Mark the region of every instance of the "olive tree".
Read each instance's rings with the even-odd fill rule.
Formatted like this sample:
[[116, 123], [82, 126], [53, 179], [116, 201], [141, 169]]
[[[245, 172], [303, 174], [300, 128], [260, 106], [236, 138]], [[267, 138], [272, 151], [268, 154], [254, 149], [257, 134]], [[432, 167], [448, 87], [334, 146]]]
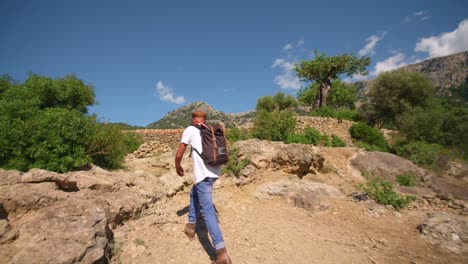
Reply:
[[333, 56], [326, 56], [326, 54], [315, 51], [315, 58], [311, 59], [310, 61], [304, 60], [296, 64], [294, 69], [298, 77], [303, 81], [317, 83], [319, 87], [315, 99], [314, 108], [319, 108], [327, 105], [327, 98], [333, 81], [339, 78], [343, 75], [352, 77], [357, 74], [366, 75], [366, 68], [370, 63], [370, 58], [366, 57], [357, 57], [351, 54], [345, 54]]

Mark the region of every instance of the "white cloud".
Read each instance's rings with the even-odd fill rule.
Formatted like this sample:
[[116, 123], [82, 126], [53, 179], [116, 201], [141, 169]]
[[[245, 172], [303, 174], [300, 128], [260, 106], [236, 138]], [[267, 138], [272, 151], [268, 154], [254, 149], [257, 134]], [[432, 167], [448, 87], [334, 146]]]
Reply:
[[362, 56], [371, 55], [371, 56], [375, 54], [375, 48], [378, 42], [383, 39], [383, 36], [381, 37], [375, 35], [371, 35], [366, 41], [367, 41], [367, 43], [365, 47], [360, 50], [359, 51], [359, 55]]
[[282, 58], [278, 59], [276, 59], [272, 65], [272, 69], [273, 68], [279, 67], [283, 72], [279, 75], [275, 76], [274, 80], [276, 84], [280, 86], [280, 88], [285, 89], [292, 89], [297, 90], [301, 88], [299, 77], [298, 79], [293, 71], [294, 67], [294, 62], [290, 62], [285, 60]]
[[162, 81], [158, 81], [157, 85], [156, 86], [156, 90], [159, 96], [162, 101], [166, 101], [172, 103], [178, 104], [182, 104], [187, 100], [182, 96], [175, 96], [171, 88], [163, 84]]
[[286, 44], [283, 48], [283, 50], [287, 51], [292, 49], [293, 47], [294, 46], [290, 43]]
[[374, 68], [371, 72], [370, 75], [372, 76], [376, 76], [380, 73], [396, 69], [404, 66], [409, 64], [410, 63], [406, 62], [406, 57], [403, 53], [399, 53], [395, 55], [391, 57], [390, 57], [383, 61], [377, 62]]
[[304, 40], [302, 39], [298, 41], [296, 47], [298, 47], [298, 48], [303, 46], [304, 44]]
[[465, 19], [459, 24], [458, 28], [451, 32], [442, 33], [438, 36], [429, 37], [420, 39], [416, 44], [415, 51], [425, 52], [429, 53], [429, 58], [448, 55], [459, 52], [468, 50], [468, 19]]
[[428, 12], [424, 11], [417, 11], [419, 12], [415, 12], [414, 15], [415, 16], [422, 16], [426, 14]]

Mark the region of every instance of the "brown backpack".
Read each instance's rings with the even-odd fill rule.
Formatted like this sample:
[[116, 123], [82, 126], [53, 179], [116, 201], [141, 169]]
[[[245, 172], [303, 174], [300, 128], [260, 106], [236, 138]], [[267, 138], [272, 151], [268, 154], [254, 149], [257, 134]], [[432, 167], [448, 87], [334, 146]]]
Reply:
[[199, 128], [202, 142], [202, 153], [199, 153], [196, 149], [192, 147], [192, 149], [204, 160], [205, 164], [212, 165], [221, 165], [226, 164], [229, 160], [229, 154], [228, 149], [227, 142], [224, 129], [222, 125], [218, 124], [211, 126], [203, 124], [198, 125], [193, 125], [194, 127]]

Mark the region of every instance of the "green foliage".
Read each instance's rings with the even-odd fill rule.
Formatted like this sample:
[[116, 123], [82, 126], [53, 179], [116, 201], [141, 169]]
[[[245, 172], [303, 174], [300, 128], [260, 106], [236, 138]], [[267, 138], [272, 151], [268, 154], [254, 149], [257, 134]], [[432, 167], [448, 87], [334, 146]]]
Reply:
[[314, 110], [309, 113], [310, 116], [327, 117], [336, 118], [334, 119], [343, 120], [358, 121], [359, 119], [359, 114], [356, 110], [352, 110], [347, 108], [339, 108], [337, 109], [329, 106], [325, 106], [318, 109]]
[[307, 127], [309, 128], [306, 128], [303, 134], [293, 133], [288, 134], [287, 139], [286, 137], [285, 143], [289, 144], [293, 143], [308, 144], [316, 145], [329, 146], [332, 144], [329, 137], [325, 134], [321, 134], [318, 130], [312, 127]]
[[447, 117], [444, 110], [440, 104], [434, 103], [432, 108], [414, 107], [401, 114], [397, 118], [397, 122], [399, 130], [404, 133], [409, 141], [416, 140], [416, 141], [435, 142], [443, 142], [446, 135], [443, 131], [442, 127]]
[[414, 175], [410, 174], [401, 174], [396, 176], [396, 181], [399, 185], [404, 186], [415, 186], [417, 185], [416, 178]]
[[288, 134], [292, 133], [294, 131], [296, 122], [295, 117], [295, 113], [291, 110], [298, 105], [296, 101], [292, 96], [286, 96], [282, 93], [279, 93], [274, 96], [266, 96], [258, 99], [256, 108], [257, 112], [254, 118], [254, 124], [255, 126], [252, 134], [255, 138], [274, 141], [282, 141], [286, 140]]
[[[357, 90], [355, 86], [347, 83], [345, 83], [339, 80], [336, 80], [331, 83], [331, 88], [327, 98], [327, 106], [333, 108], [343, 108], [354, 109], [355, 107], [354, 103], [356, 102], [356, 92]], [[319, 88], [320, 88], [318, 83], [314, 83], [301, 89], [298, 93], [297, 98], [300, 103], [304, 105], [314, 106], [315, 101]]]
[[362, 114], [372, 123], [379, 123], [391, 128], [395, 127], [396, 120], [398, 117], [412, 108], [417, 107], [426, 108], [430, 106], [433, 101], [434, 95], [434, 88], [426, 77], [419, 73], [400, 70], [381, 73], [371, 85], [368, 96], [369, 100], [364, 108], [368, 111]]
[[345, 141], [339, 137], [333, 134], [331, 138], [331, 143], [332, 147], [346, 147], [347, 145]]
[[392, 205], [396, 210], [400, 210], [412, 201], [417, 199], [413, 196], [408, 196], [406, 195], [402, 196], [397, 193], [393, 190], [393, 185], [389, 182], [381, 180], [374, 178], [367, 182], [366, 185], [361, 185], [361, 188], [373, 199], [378, 203], [385, 205]]
[[446, 166], [446, 162], [447, 156], [444, 150], [443, 146], [433, 143], [428, 143], [417, 141], [407, 142], [401, 143], [395, 146], [395, 150], [398, 156], [400, 156], [410, 160], [416, 164], [420, 165], [424, 167], [433, 169], [438, 170]]
[[248, 131], [244, 129], [240, 129], [236, 126], [233, 127], [227, 130], [226, 135], [226, 139], [227, 137], [228, 141], [233, 142], [244, 140], [250, 138], [249, 132]]
[[[144, 139], [143, 136], [134, 132], [126, 132], [122, 134], [123, 141], [126, 148], [126, 153], [131, 153], [135, 151], [144, 143]], [[117, 128], [120, 130], [118, 127]]]
[[242, 169], [246, 167], [250, 162], [250, 157], [247, 157], [243, 159], [240, 159], [239, 150], [239, 149], [234, 148], [230, 150], [230, 158], [228, 162], [225, 166], [222, 167], [222, 172], [223, 174], [227, 174], [235, 176], [239, 176], [238, 175]]
[[[1, 77], [0, 82], [1, 89], [0, 98], [0, 158], [0, 167], [7, 169], [14, 169], [26, 171], [32, 168], [39, 168], [53, 171], [62, 172], [78, 169], [92, 162], [107, 168], [118, 167], [116, 161], [105, 155], [110, 154], [114, 157], [118, 156], [121, 163], [123, 159], [115, 152], [124, 152], [134, 148], [137, 143], [134, 139], [120, 135], [105, 139], [107, 135], [97, 123], [95, 117], [86, 115], [88, 106], [94, 103], [94, 90], [72, 75], [57, 79], [53, 79], [36, 75], [32, 75], [22, 84], [15, 84], [9, 78]], [[100, 145], [96, 146], [92, 144], [103, 141], [109, 142], [105, 148]], [[110, 166], [105, 162], [99, 162], [103, 160], [112, 161]], [[117, 151], [111, 147], [118, 146]]]
[[337, 79], [342, 75], [351, 76], [358, 74], [366, 75], [368, 73], [364, 70], [370, 63], [370, 59], [367, 57], [363, 57], [359, 58], [351, 54], [345, 54], [333, 56], [326, 56], [326, 54], [315, 51], [315, 58], [309, 61], [303, 60], [297, 64], [294, 69], [297, 75], [301, 80], [316, 83], [318, 84], [317, 94], [315, 97], [314, 107], [317, 108], [327, 105], [327, 101], [328, 91], [331, 86], [331, 82]]
[[143, 142], [142, 137], [134, 133], [122, 133], [118, 127], [106, 124], [98, 124], [95, 128], [94, 136], [90, 142], [89, 140], [87, 150], [89, 155], [92, 157], [93, 163], [99, 166], [111, 169], [117, 169], [122, 167], [126, 154], [135, 151]]
[[[367, 125], [363, 123], [355, 123], [350, 128], [350, 133], [352, 138], [357, 141], [358, 146], [363, 147], [369, 150], [375, 150], [384, 151], [384, 152], [388, 151], [388, 144], [383, 135], [380, 131]], [[360, 142], [364, 143], [359, 145]]]

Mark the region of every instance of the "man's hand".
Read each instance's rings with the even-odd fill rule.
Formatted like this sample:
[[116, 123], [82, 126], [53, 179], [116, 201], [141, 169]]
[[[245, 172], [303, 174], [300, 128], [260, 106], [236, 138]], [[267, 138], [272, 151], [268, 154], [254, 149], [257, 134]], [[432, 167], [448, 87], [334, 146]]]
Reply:
[[183, 170], [182, 165], [181, 167], [180, 165], [176, 167], [176, 171], [179, 176], [184, 176], [184, 168]]
[[184, 170], [180, 164], [187, 145], [183, 143], [180, 143], [175, 158], [175, 163], [176, 171], [179, 176], [183, 176], [184, 174]]

